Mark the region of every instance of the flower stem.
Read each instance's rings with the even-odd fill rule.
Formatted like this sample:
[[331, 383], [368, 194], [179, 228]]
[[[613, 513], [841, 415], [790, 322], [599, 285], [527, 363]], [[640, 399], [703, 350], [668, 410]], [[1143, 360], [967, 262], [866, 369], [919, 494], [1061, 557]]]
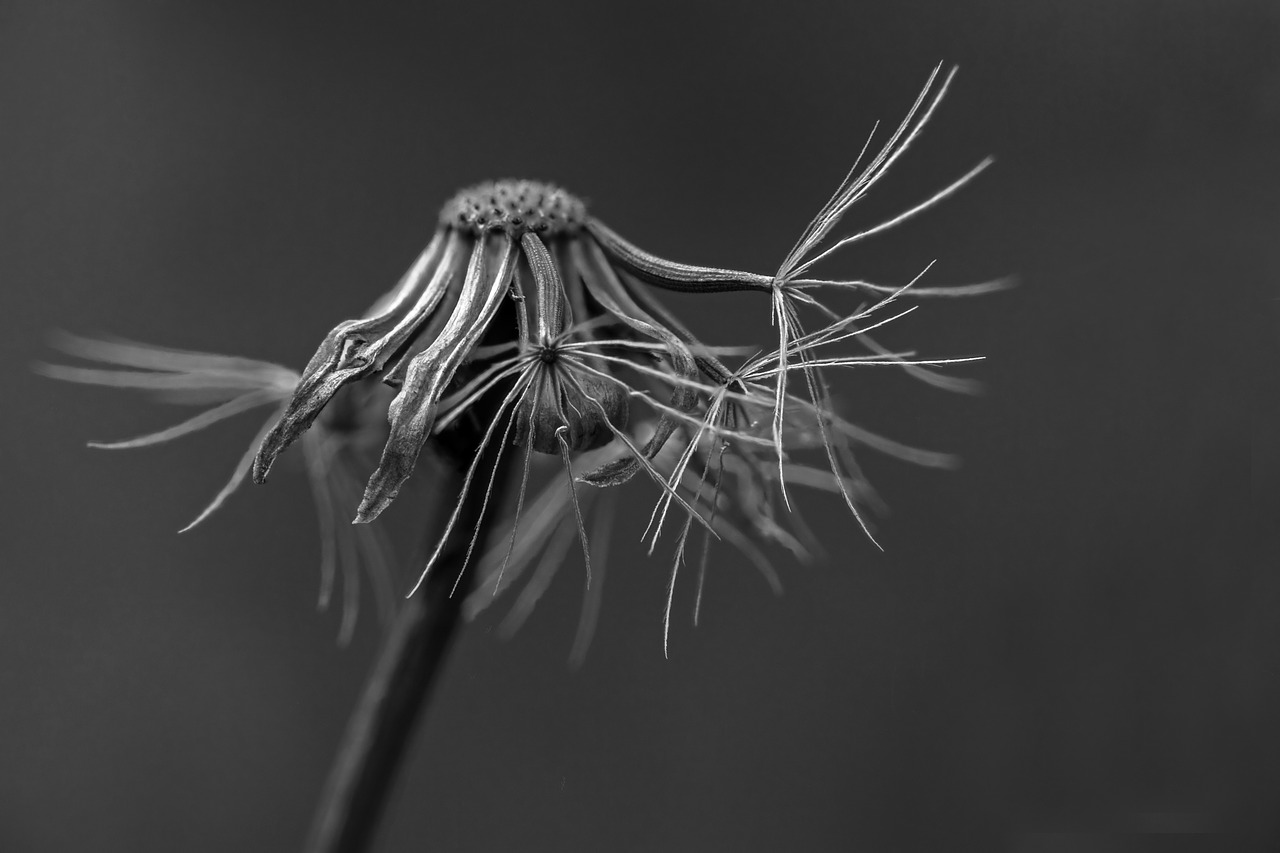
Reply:
[[[383, 644], [346, 730], [315, 815], [305, 850], [309, 853], [356, 853], [367, 850], [417, 721], [442, 670], [442, 664], [460, 623], [461, 609], [471, 583], [472, 571], [453, 588], [471, 536], [455, 534], [417, 593], [404, 601]], [[463, 448], [451, 448], [441, 455], [447, 472], [439, 480], [440, 495], [456, 494], [461, 490], [464, 474], [476, 451], [467, 454]], [[464, 500], [455, 530], [470, 532], [481, 522], [483, 490], [472, 490]], [[477, 546], [482, 549], [486, 531], [481, 530]], [[428, 535], [441, 535], [437, 529]]]

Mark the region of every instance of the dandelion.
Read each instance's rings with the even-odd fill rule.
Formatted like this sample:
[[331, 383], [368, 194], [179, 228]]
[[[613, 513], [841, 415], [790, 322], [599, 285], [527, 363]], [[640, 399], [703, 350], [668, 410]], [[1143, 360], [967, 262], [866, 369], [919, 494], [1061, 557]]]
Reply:
[[[714, 534], [714, 528], [684, 495], [681, 480], [697, 445], [707, 436], [747, 445], [763, 439], [724, 420], [736, 410], [761, 401], [745, 383], [767, 377], [774, 383], [770, 439], [777, 462], [776, 486], [786, 504], [786, 411], [801, 399], [788, 392], [788, 375], [799, 369], [838, 491], [870, 536], [851, 482], [853, 463], [837, 435], [828, 436], [826, 387], [821, 378], [822, 367], [892, 363], [926, 374], [912, 358], [882, 350], [857, 323], [907, 290], [863, 281], [804, 278], [814, 265], [844, 246], [890, 227], [935, 204], [985, 168], [987, 160], [950, 186], [894, 219], [820, 248], [844, 214], [874, 186], [919, 134], [945, 92], [950, 76], [935, 90], [936, 70], [907, 117], [862, 172], [853, 171], [806, 229], [775, 275], [676, 263], [639, 249], [591, 214], [582, 202], [559, 187], [520, 179], [485, 183], [463, 191], [444, 206], [434, 238], [404, 278], [367, 316], [337, 325], [314, 354], [282, 417], [266, 437], [252, 467], [255, 482], [263, 482], [278, 455], [302, 434], [337, 391], [349, 383], [378, 379], [400, 390], [389, 406], [390, 436], [356, 513], [356, 523], [371, 522], [392, 503], [429, 439], [493, 393], [503, 394], [479, 447], [497, 443], [494, 473], [509, 442], [524, 450], [525, 460], [514, 526], [518, 527], [532, 453], [558, 455], [567, 474], [568, 494], [590, 569], [589, 551], [574, 480], [599, 487], [619, 486], [643, 470], [663, 493], [654, 539], [673, 504]], [[744, 371], [732, 371], [654, 298], [654, 288], [704, 294], [754, 290], [769, 295], [773, 321], [779, 330], [777, 351]], [[875, 307], [842, 317], [812, 295], [819, 289], [855, 290], [878, 297]], [[694, 435], [675, 472], [663, 472], [654, 462], [676, 431], [693, 427]], [[860, 338], [878, 358], [815, 360], [819, 348]], [[619, 452], [593, 470], [575, 472], [574, 456], [616, 442]], [[643, 446], [626, 429], [633, 399], [655, 422]], [[829, 323], [813, 335], [804, 333], [796, 306], [816, 307]], [[916, 295], [961, 295], [996, 289], [1000, 281], [965, 287], [917, 289]], [[506, 332], [493, 326], [505, 301], [515, 305], [515, 327]], [[473, 489], [482, 454], [477, 454], [462, 491]], [[430, 571], [454, 525], [452, 521], [422, 576]], [[459, 371], [468, 366], [468, 379], [458, 382]]]
[[[676, 584], [698, 536], [694, 621], [701, 608], [711, 545], [718, 540], [740, 551], [776, 590], [781, 582], [762, 546], [778, 545], [803, 561], [817, 549], [817, 540], [791, 505], [789, 487], [800, 486], [837, 494], [876, 547], [871, 514], [882, 505], [858, 463], [864, 449], [918, 464], [945, 467], [952, 457], [909, 447], [860, 427], [840, 414], [826, 382], [830, 372], [891, 366], [942, 389], [972, 391], [973, 383], [934, 370], [977, 358], [930, 358], [880, 345], [877, 331], [914, 311], [908, 298], [981, 294], [1005, 287], [1005, 280], [942, 287], [919, 285], [931, 265], [900, 285], [816, 276], [815, 267], [851, 245], [898, 225], [948, 197], [991, 164], [988, 159], [900, 215], [843, 236], [832, 236], [848, 212], [874, 188], [922, 133], [954, 77], [937, 68], [902, 121], [870, 158], [875, 127], [841, 185], [805, 228], [773, 274], [686, 264], [651, 255], [604, 224], [579, 198], [552, 184], [512, 178], [463, 189], [444, 205], [429, 243], [395, 287], [362, 316], [334, 326], [300, 374], [262, 362], [76, 339], [72, 353], [129, 369], [47, 368], [56, 378], [178, 393], [219, 405], [178, 426], [119, 446], [137, 446], [175, 438], [257, 405], [274, 405], [275, 413], [228, 483], [197, 521], [212, 513], [246, 476], [261, 484], [290, 445], [302, 443], [327, 542], [332, 542], [339, 497], [359, 495], [354, 522], [363, 531], [394, 503], [427, 447], [454, 459], [456, 475], [436, 483], [457, 497], [389, 639], [325, 798], [313, 849], [329, 849], [333, 838], [372, 816], [348, 817], [360, 800], [358, 776], [378, 761], [393, 766], [407, 723], [389, 726], [420, 703], [458, 612], [477, 614], [505, 590], [524, 583], [502, 628], [512, 632], [527, 618], [576, 541], [583, 554], [585, 602], [570, 658], [580, 663], [598, 619], [617, 489], [639, 476], [657, 494], [643, 535], [650, 552], [673, 530], [663, 627], [664, 652], [668, 646]], [[704, 295], [753, 291], [767, 298], [777, 346], [760, 352], [747, 341], [709, 347], [661, 303], [658, 290]], [[376, 466], [361, 490], [345, 459], [355, 434], [384, 443]], [[520, 476], [509, 521], [495, 525], [492, 498], [517, 468]], [[847, 294], [861, 299], [851, 312], [833, 306]]]

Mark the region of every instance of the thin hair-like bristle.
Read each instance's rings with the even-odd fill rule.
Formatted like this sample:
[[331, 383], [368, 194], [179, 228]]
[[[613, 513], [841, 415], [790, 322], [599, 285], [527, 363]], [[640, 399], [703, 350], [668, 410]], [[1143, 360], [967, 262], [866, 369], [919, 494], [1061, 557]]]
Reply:
[[190, 522], [177, 532], [182, 533], [188, 532], [212, 515], [243, 483], [249, 473], [258, 444], [270, 429], [273, 421], [269, 420], [258, 432], [236, 465], [229, 480], [204, 509]]
[[167, 428], [130, 439], [109, 442], [89, 441], [87, 446], [99, 449], [131, 449], [164, 443], [203, 429], [216, 423], [262, 405], [278, 400], [278, 395], [273, 392], [260, 390], [247, 393], [237, 397], [175, 425]]
[[560, 447], [562, 460], [566, 476], [569, 499], [572, 506], [579, 539], [582, 547], [587, 587], [590, 587], [592, 574], [590, 548], [582, 513], [577, 494], [577, 484], [574, 477], [568, 444], [563, 437], [562, 430], [567, 431], [566, 427], [561, 427], [555, 434]]
[[572, 668], [581, 668], [596, 630], [603, 598], [603, 587], [608, 563], [607, 556], [609, 549], [617, 497], [615, 492], [609, 491], [603, 495], [597, 508], [590, 549], [595, 555], [594, 583], [589, 577], [584, 589], [584, 597], [578, 625], [570, 651], [569, 663]]

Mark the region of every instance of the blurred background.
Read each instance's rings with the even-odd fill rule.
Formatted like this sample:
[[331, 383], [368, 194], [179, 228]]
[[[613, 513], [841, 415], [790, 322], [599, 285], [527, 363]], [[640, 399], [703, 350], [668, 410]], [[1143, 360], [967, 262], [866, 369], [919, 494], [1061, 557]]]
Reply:
[[[1277, 844], [1277, 583], [1258, 537], [1276, 516], [1277, 224], [1280, 165], [1280, 13], [1266, 2], [1050, 2], [698, 4], [401, 4], [397, 12], [344, 5], [2, 2], [0, 7], [0, 321], [4, 525], [0, 548], [0, 851], [297, 850], [380, 634], [366, 617], [348, 649], [336, 646], [338, 615], [314, 612], [319, 548], [305, 478], [281, 471], [268, 488], [246, 488], [200, 529], [176, 535], [222, 483], [261, 421], [249, 415], [171, 445], [114, 454], [85, 449], [85, 440], [131, 437], [187, 415], [121, 392], [57, 384], [32, 374], [54, 328], [262, 358], [301, 368], [324, 332], [386, 291], [427, 240], [439, 206], [458, 187], [491, 177], [524, 176], [561, 182], [627, 238], [667, 258], [770, 272], [841, 178], [876, 119], [896, 124], [938, 61], [962, 68], [932, 126], [848, 224], [871, 224], [922, 199], [991, 153], [997, 165], [935, 212], [845, 253], [828, 272], [902, 282], [936, 257], [935, 285], [1018, 274], [1019, 289], [975, 300], [928, 302], [885, 337], [931, 356], [981, 354], [982, 397], [950, 396], [892, 372], [841, 376], [836, 387], [851, 418], [885, 435], [964, 457], [961, 469], [944, 473], [868, 456], [868, 472], [893, 510], [878, 525], [883, 554], [859, 536], [836, 498], [800, 501], [833, 557], [810, 567], [773, 553], [786, 587], [780, 598], [730, 549], [716, 551], [698, 629], [692, 627], [692, 585], [678, 589], [670, 659], [663, 659], [661, 626], [667, 559], [645, 559], [622, 524], [594, 646], [580, 672], [565, 666], [581, 602], [580, 569], [569, 565], [513, 641], [496, 636], [505, 602], [466, 628], [388, 811], [378, 850], [1246, 850]], [[713, 342], [768, 341], [763, 302], [669, 300]], [[415, 509], [396, 507], [403, 554], [412, 549]], [[1261, 389], [1273, 403], [1255, 410], [1253, 455], [1245, 397]], [[641, 514], [655, 496], [637, 481], [623, 507]]]

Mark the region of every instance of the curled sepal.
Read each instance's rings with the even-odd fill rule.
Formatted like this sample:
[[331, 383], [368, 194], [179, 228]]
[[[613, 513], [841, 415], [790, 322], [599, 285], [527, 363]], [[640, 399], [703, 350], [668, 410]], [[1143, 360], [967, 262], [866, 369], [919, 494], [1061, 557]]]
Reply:
[[382, 369], [387, 361], [422, 324], [442, 298], [457, 267], [460, 239], [453, 235], [447, 239], [437, 236], [401, 280], [398, 286], [374, 307], [373, 317], [342, 322], [328, 334], [306, 367], [282, 416], [265, 437], [254, 460], [252, 472], [254, 483], [264, 483], [276, 458], [308, 429], [322, 410], [344, 385]]
[[264, 483], [276, 458], [308, 429], [324, 407], [344, 384], [363, 375], [370, 369], [371, 361], [361, 353], [367, 341], [357, 336], [359, 327], [366, 324], [359, 321], [347, 321], [331, 331], [309, 364], [290, 401], [280, 418], [264, 438], [254, 460], [252, 474], [255, 484]]
[[408, 363], [401, 389], [389, 406], [390, 436], [384, 448], [378, 468], [370, 478], [355, 520], [357, 524], [372, 521], [394, 500], [405, 480], [411, 475], [422, 447], [434, 426], [439, 398], [488, 327], [508, 289], [516, 251], [515, 244], [509, 236], [501, 235], [501, 258], [496, 274], [488, 277], [485, 272], [486, 240], [478, 240], [473, 249], [463, 286], [453, 313], [432, 344]]

